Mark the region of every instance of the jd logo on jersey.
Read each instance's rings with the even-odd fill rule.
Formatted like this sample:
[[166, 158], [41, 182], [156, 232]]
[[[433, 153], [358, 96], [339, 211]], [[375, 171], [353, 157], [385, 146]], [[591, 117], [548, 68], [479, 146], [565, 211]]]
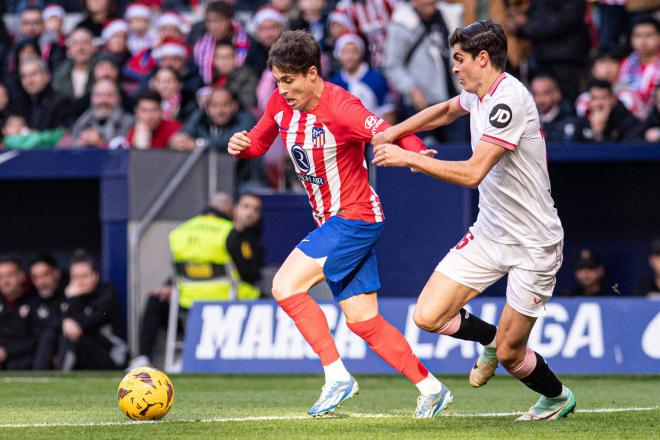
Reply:
[[308, 173], [311, 169], [309, 159], [306, 152], [303, 147], [296, 143], [291, 150], [291, 154], [294, 161], [299, 170], [304, 173]]
[[508, 105], [504, 104], [499, 104], [494, 106], [489, 115], [489, 120], [491, 125], [497, 128], [503, 128], [507, 126], [510, 122], [512, 118], [512, 113], [511, 109]]

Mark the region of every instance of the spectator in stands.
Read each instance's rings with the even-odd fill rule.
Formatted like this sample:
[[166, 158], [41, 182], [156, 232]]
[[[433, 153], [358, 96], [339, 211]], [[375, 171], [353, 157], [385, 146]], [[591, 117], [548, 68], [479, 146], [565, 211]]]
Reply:
[[[386, 53], [392, 39], [388, 39], [388, 33], [391, 28], [390, 21], [397, 5], [403, 3], [396, 0], [340, 0], [337, 5], [337, 8], [345, 13], [353, 23], [358, 32], [368, 43], [369, 60], [372, 67], [377, 68], [383, 67], [386, 62]], [[418, 6], [422, 4], [429, 5], [434, 2], [427, 0], [410, 0]], [[413, 22], [418, 21], [407, 11], [400, 18], [400, 20], [407, 21], [405, 17], [410, 17]], [[443, 41], [447, 42], [446, 36]]]
[[[406, 106], [402, 116], [407, 117], [431, 105], [447, 100], [456, 94], [450, 67], [448, 40], [449, 32], [442, 15], [435, 2], [428, 0], [412, 0], [410, 4], [404, 3], [398, 4], [389, 27], [385, 57], [384, 72], [391, 85], [402, 95]], [[466, 132], [456, 127], [466, 127], [464, 119], [460, 119], [450, 125], [436, 130], [432, 133], [438, 141], [455, 140], [465, 140]]]
[[115, 13], [116, 7], [116, 2], [111, 0], [84, 0], [84, 14], [83, 19], [74, 27], [79, 28], [84, 28], [90, 31], [93, 37], [100, 38], [105, 24], [113, 19], [117, 18]]
[[9, 81], [13, 81], [13, 92], [15, 93], [16, 90], [20, 81], [19, 75], [17, 75], [19, 65], [23, 61], [29, 58], [41, 58], [40, 50], [37, 38], [23, 38], [13, 46], [7, 60], [7, 65], [3, 67], [4, 75]]
[[660, 142], [660, 86], [656, 86], [654, 97], [654, 102], [655, 104], [651, 112], [644, 122], [644, 139], [649, 142], [656, 143]]
[[0, 262], [0, 368], [4, 370], [12, 370], [31, 369], [36, 338], [33, 331], [34, 311], [31, 298], [24, 289], [25, 275], [22, 270], [20, 261], [13, 257], [1, 257]]
[[182, 123], [197, 109], [195, 95], [192, 91], [182, 89], [182, 82], [177, 72], [171, 68], [167, 67], [159, 67], [150, 82], [150, 88], [160, 94], [162, 100], [161, 105], [163, 112], [163, 119], [176, 120]]
[[512, 17], [509, 25], [518, 35], [530, 39], [533, 47], [533, 56], [539, 72], [545, 72], [556, 78], [564, 98], [572, 102], [576, 99], [579, 93], [589, 48], [589, 32], [585, 20], [586, 2], [582, 0], [531, 0], [528, 14], [519, 14]]
[[129, 146], [141, 149], [162, 149], [167, 147], [171, 136], [181, 128], [181, 124], [176, 121], [167, 120], [163, 119], [163, 111], [161, 105], [161, 97], [157, 92], [151, 91], [146, 91], [138, 98], [135, 110], [135, 123], [134, 127], [130, 129], [127, 135], [126, 140]]
[[107, 25], [103, 30], [102, 35], [103, 51], [112, 54], [118, 58], [121, 65], [125, 64], [131, 58], [131, 54], [128, 48], [128, 24], [123, 20], [114, 20]]
[[264, 261], [264, 249], [262, 241], [262, 199], [253, 193], [243, 193], [239, 198], [234, 210], [233, 220], [234, 228], [227, 238], [227, 248], [239, 273], [241, 281], [238, 286], [237, 297], [242, 298], [256, 299], [262, 294], [257, 286], [261, 280]]
[[18, 33], [15, 36], [15, 40], [18, 41], [24, 38], [34, 38], [38, 39], [43, 33], [45, 29], [44, 22], [42, 15], [42, 11], [38, 8], [34, 7], [27, 7], [20, 12], [19, 25]]
[[623, 61], [619, 75], [619, 82], [629, 87], [635, 92], [641, 108], [639, 115], [643, 118], [647, 117], [653, 106], [653, 92], [656, 86], [660, 85], [660, 24], [656, 19], [649, 17], [643, 17], [635, 22], [632, 29], [631, 42], [633, 53]]
[[134, 55], [146, 49], [152, 48], [155, 42], [153, 34], [150, 31], [150, 26], [151, 12], [147, 6], [139, 3], [133, 3], [127, 7], [124, 18], [127, 22], [129, 27], [128, 40], [128, 47], [130, 52]]
[[195, 61], [199, 69], [199, 73], [205, 84], [211, 84], [213, 73], [213, 61], [216, 44], [220, 42], [229, 42], [234, 45], [236, 52], [236, 65], [239, 66], [243, 65], [249, 48], [250, 42], [247, 34], [240, 24], [233, 19], [233, 8], [229, 5], [221, 1], [212, 1], [207, 4], [205, 16], [205, 27], [206, 31], [195, 43], [193, 52]]
[[652, 272], [651, 276], [645, 277], [640, 280], [637, 287], [636, 295], [641, 296], [647, 296], [660, 297], [660, 238], [656, 238], [651, 244], [650, 254], [648, 258], [648, 262]]
[[102, 282], [95, 262], [83, 252], [77, 251], [69, 268], [70, 281], [64, 291], [66, 300], [63, 312], [58, 357], [62, 371], [70, 371], [74, 369], [94, 370], [99, 369], [107, 370], [121, 368], [126, 364], [127, 348], [118, 296], [114, 286]]
[[0, 82], [0, 125], [4, 125], [5, 120], [9, 117], [11, 110], [11, 106], [10, 95], [9, 90], [6, 85]]
[[609, 142], [642, 140], [644, 126], [616, 97], [609, 82], [600, 80], [593, 80], [589, 88], [591, 99], [589, 105], [588, 117], [580, 119], [577, 135], [578, 140], [602, 142]]
[[[230, 195], [225, 193], [215, 193], [211, 198], [209, 205], [201, 214], [182, 224], [170, 234], [170, 243], [177, 273], [177, 287], [179, 291], [179, 302], [184, 314], [195, 301], [229, 300], [232, 284], [236, 289], [236, 298], [244, 300], [258, 299], [261, 293], [255, 285], [261, 278], [261, 270], [263, 263], [263, 249], [260, 232], [261, 200], [254, 195], [245, 195], [240, 198], [234, 218], [236, 223], [232, 222], [233, 201]], [[160, 288], [150, 292], [141, 323], [139, 355], [131, 361], [129, 369], [150, 364], [159, 327], [167, 323], [170, 296], [172, 289], [171, 283], [167, 282]], [[196, 267], [207, 266], [215, 276], [205, 276], [203, 283], [188, 265], [193, 260]], [[229, 260], [235, 264], [240, 280], [232, 274], [233, 282], [228, 280], [225, 265]], [[188, 244], [192, 237], [205, 245], [192, 247]]]
[[72, 31], [67, 40], [67, 49], [68, 59], [62, 63], [53, 76], [53, 87], [57, 92], [74, 100], [78, 100], [91, 91], [92, 82], [91, 75], [94, 58], [96, 54], [96, 48], [92, 41], [93, 35], [87, 28], [79, 28]]
[[335, 45], [334, 56], [340, 61], [342, 69], [332, 77], [331, 81], [347, 90], [359, 98], [367, 109], [381, 117], [389, 123], [394, 124], [396, 119], [394, 98], [391, 93], [385, 77], [378, 71], [372, 68], [364, 61], [365, 47], [362, 39], [354, 34], [345, 34], [338, 39]]
[[[193, 94], [203, 85], [202, 81], [188, 55], [188, 48], [182, 40], [178, 39], [168, 38], [160, 45], [155, 48], [152, 53], [158, 67], [167, 67], [172, 69], [177, 72], [182, 84], [182, 89]], [[153, 76], [153, 70], [148, 77], [150, 80]]]
[[10, 114], [2, 127], [2, 147], [6, 149], [15, 149], [50, 148], [55, 147], [64, 135], [64, 128], [34, 131], [29, 128], [24, 117], [16, 114]]
[[320, 46], [323, 53], [327, 52], [328, 48], [326, 44], [326, 35], [327, 31], [326, 24], [327, 20], [326, 5], [326, 0], [298, 0], [298, 7], [300, 11], [300, 15], [289, 23], [289, 30], [304, 30], [311, 34]]
[[[226, 88], [213, 87], [208, 105], [204, 110], [197, 110], [186, 123], [182, 130], [173, 136], [170, 141], [170, 145], [173, 149], [182, 150], [192, 150], [197, 145], [204, 142], [209, 143], [212, 148], [223, 154], [227, 154], [227, 145], [230, 138], [237, 131], [250, 130], [256, 122], [253, 116], [247, 111], [241, 109], [236, 95]], [[235, 180], [237, 185], [243, 185], [249, 183], [261, 185], [264, 180], [261, 160], [254, 162], [244, 159], [237, 159], [235, 170]]]
[[72, 103], [69, 98], [56, 92], [50, 85], [50, 74], [44, 61], [35, 57], [23, 61], [19, 67], [21, 88], [15, 100], [16, 101], [15, 110], [25, 118], [30, 128], [38, 130], [42, 130], [68, 126], [72, 121]]
[[4, 20], [0, 20], [0, 65], [3, 66], [0, 70], [0, 81], [4, 82], [8, 82], [10, 78], [6, 77], [6, 72], [4, 66], [7, 66], [7, 61], [11, 52], [12, 44], [12, 38], [7, 31]]
[[239, 99], [240, 104], [243, 109], [250, 111], [257, 107], [256, 90], [258, 82], [257, 78], [253, 71], [245, 65], [241, 66], [236, 66], [235, 59], [235, 50], [232, 44], [225, 43], [220, 43], [216, 46], [214, 58], [214, 70], [213, 85], [227, 88], [233, 92]]
[[565, 292], [564, 296], [604, 296], [612, 294], [604, 288], [605, 269], [601, 262], [598, 254], [589, 249], [582, 249], [579, 254], [577, 260], [574, 265], [574, 274], [577, 285], [575, 289]]
[[562, 100], [561, 92], [555, 79], [548, 75], [540, 75], [535, 77], [531, 84], [531, 91], [537, 107], [541, 124], [546, 142], [554, 143], [557, 142], [569, 142], [575, 140], [578, 120], [572, 111], [572, 106]]
[[[617, 98], [622, 102], [627, 109], [633, 113], [636, 117], [641, 118], [641, 111], [643, 110], [639, 103], [639, 100], [635, 92], [629, 87], [623, 84], [618, 83], [620, 68], [623, 57], [622, 53], [617, 50], [599, 50], [597, 54], [592, 61], [591, 74], [594, 79], [607, 81], [613, 85], [613, 89]], [[581, 93], [578, 97], [575, 104], [577, 115], [581, 117], [588, 115], [589, 104], [591, 96], [588, 90]]]
[[257, 13], [253, 19], [253, 27], [255, 30], [254, 38], [251, 42], [250, 50], [248, 53], [246, 63], [257, 75], [260, 78], [256, 90], [258, 114], [261, 114], [264, 110], [267, 102], [276, 87], [271, 71], [267, 67], [267, 59], [270, 48], [279, 38], [284, 29], [286, 22], [286, 18], [284, 15], [273, 8], [264, 8]]
[[277, 10], [269, 7], [260, 9], [255, 15], [252, 20], [252, 27], [254, 31], [253, 37], [251, 40], [245, 63], [256, 73], [260, 74], [267, 69], [267, 62], [269, 49], [279, 38], [282, 33], [285, 29], [287, 22], [286, 16]]
[[52, 33], [60, 44], [64, 44], [65, 39], [64, 28], [64, 21], [66, 16], [64, 8], [56, 4], [51, 4], [43, 10], [42, 17], [46, 31]]
[[34, 332], [37, 336], [33, 365], [34, 370], [48, 370], [53, 368], [62, 321], [62, 306], [65, 302], [63, 277], [54, 257], [47, 254], [43, 254], [34, 258], [30, 263], [30, 275], [35, 291], [33, 295], [34, 301], [33, 306], [35, 310]]
[[91, 95], [91, 107], [80, 116], [73, 126], [71, 134], [74, 146], [81, 147], [97, 147], [102, 148], [121, 144], [121, 140], [126, 136], [129, 130], [134, 124], [134, 118], [122, 108], [120, 92], [116, 83], [106, 79], [95, 82]]

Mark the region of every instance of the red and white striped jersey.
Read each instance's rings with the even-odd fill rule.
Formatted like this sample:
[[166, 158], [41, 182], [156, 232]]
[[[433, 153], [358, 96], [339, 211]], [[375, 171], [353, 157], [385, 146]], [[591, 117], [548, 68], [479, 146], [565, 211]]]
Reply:
[[[380, 199], [368, 182], [368, 172], [365, 156], [365, 144], [371, 140], [375, 134], [384, 130], [389, 126], [384, 120], [365, 109], [359, 99], [338, 86], [324, 81], [324, 88], [318, 104], [311, 112], [304, 112], [291, 108], [279, 93], [273, 93], [268, 103], [264, 114], [253, 129], [248, 134], [252, 144], [239, 155], [244, 158], [255, 158], [264, 154], [279, 133], [294, 164], [297, 176], [308, 194], [315, 221], [319, 226], [336, 214], [346, 219], [373, 222], [383, 221], [384, 217]], [[417, 152], [425, 149], [423, 142], [415, 136], [407, 136], [398, 141], [400, 147]]]
[[347, 0], [342, 0], [337, 4], [337, 9], [343, 10], [346, 14], [353, 22], [360, 33], [367, 39], [372, 67], [381, 67], [384, 61], [384, 57], [388, 25], [391, 20], [391, 17], [398, 0], [367, 0], [363, 1]]

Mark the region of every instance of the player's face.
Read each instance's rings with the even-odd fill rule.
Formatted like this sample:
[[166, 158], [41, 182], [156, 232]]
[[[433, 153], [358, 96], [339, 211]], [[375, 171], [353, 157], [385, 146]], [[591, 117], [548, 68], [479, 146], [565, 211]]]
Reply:
[[311, 67], [307, 74], [286, 72], [280, 70], [277, 66], [273, 66], [272, 73], [278, 87], [278, 91], [285, 99], [288, 105], [296, 110], [305, 111], [314, 97], [314, 91], [315, 81], [318, 77], [318, 73], [316, 67]]
[[458, 78], [460, 83], [467, 92], [476, 93], [481, 79], [482, 66], [485, 66], [488, 62], [488, 60], [484, 58], [482, 54], [478, 54], [476, 58], [473, 58], [471, 54], [463, 51], [460, 45], [458, 44], [453, 46], [453, 60], [452, 71]]

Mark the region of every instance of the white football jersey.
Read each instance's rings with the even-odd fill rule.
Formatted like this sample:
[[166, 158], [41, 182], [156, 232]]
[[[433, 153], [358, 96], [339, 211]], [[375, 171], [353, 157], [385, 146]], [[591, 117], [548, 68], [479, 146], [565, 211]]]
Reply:
[[541, 132], [538, 113], [532, 96], [522, 83], [512, 76], [503, 73], [481, 100], [476, 94], [463, 91], [456, 101], [459, 106], [470, 113], [471, 143], [473, 150], [480, 139], [507, 149], [501, 160], [490, 170], [479, 186], [479, 215], [473, 227], [476, 233], [484, 234], [493, 241], [505, 244], [518, 244], [526, 246], [549, 246], [563, 240], [563, 229], [551, 196], [550, 182], [547, 167], [547, 157], [545, 141]]

